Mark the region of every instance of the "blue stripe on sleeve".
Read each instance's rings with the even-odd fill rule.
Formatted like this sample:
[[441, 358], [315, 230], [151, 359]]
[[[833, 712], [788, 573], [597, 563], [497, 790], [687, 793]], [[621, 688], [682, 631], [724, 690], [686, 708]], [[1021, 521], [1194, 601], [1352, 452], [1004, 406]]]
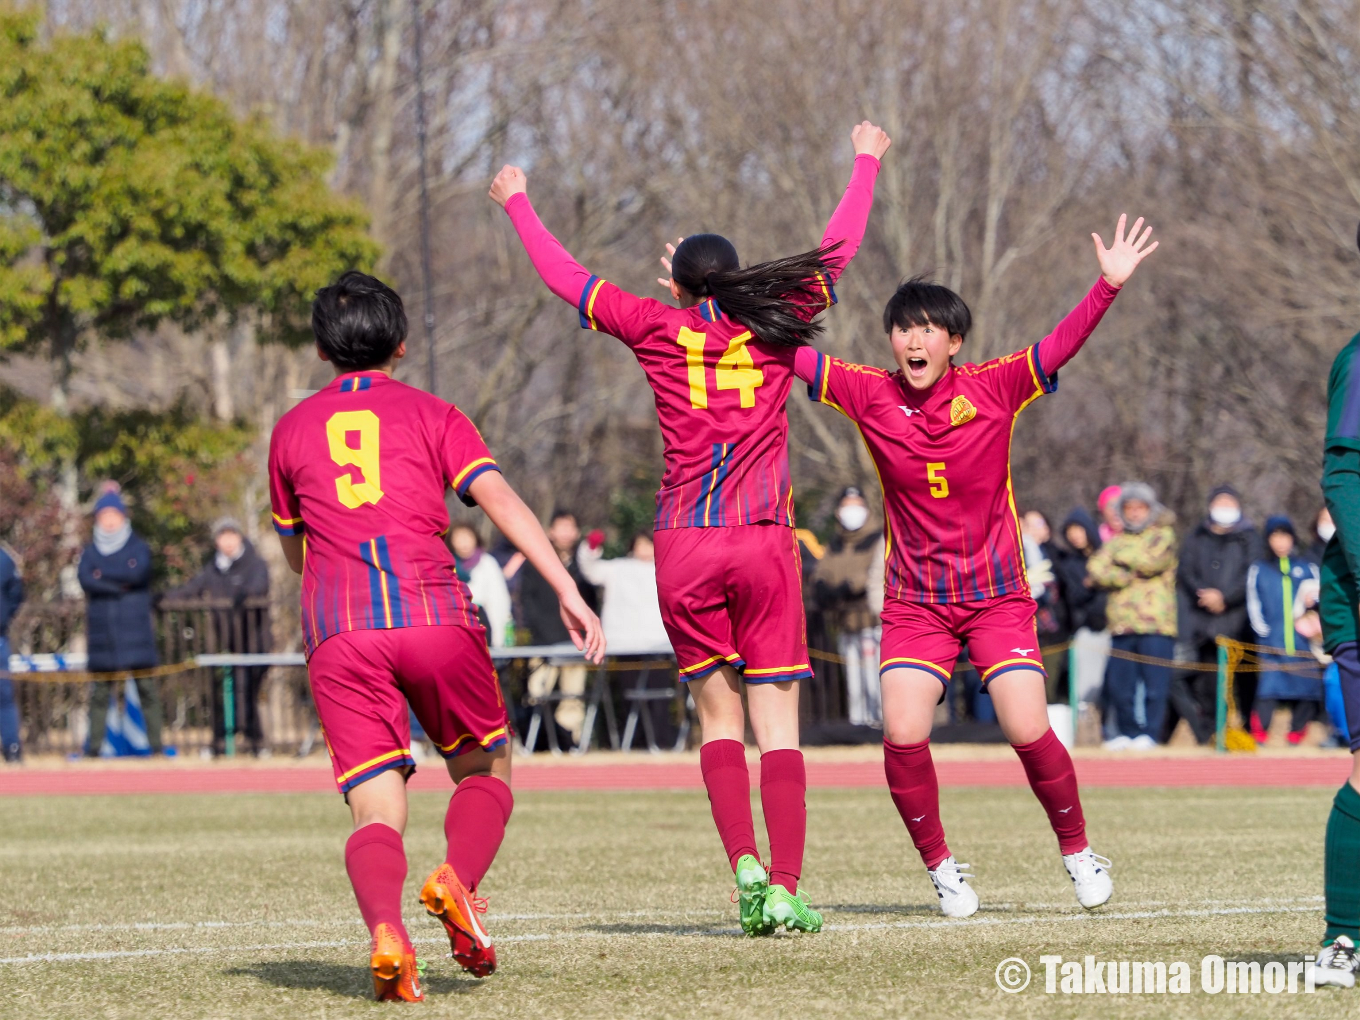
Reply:
[[581, 328], [592, 328], [589, 318], [586, 313], [587, 305], [591, 291], [600, 278], [593, 274], [586, 283], [578, 303], [578, 309], [580, 324]]

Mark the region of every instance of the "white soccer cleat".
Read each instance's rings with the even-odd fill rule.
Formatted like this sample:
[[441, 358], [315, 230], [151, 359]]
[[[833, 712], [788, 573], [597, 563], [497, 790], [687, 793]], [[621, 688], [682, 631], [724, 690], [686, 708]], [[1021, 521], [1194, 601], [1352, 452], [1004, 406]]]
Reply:
[[1063, 862], [1072, 880], [1078, 901], [1084, 908], [1091, 909], [1105, 904], [1111, 898], [1113, 887], [1110, 872], [1112, 861], [1094, 853], [1089, 846], [1078, 853], [1063, 856]]
[[958, 863], [952, 855], [939, 863], [935, 869], [928, 869], [928, 874], [937, 892], [942, 912], [945, 916], [953, 918], [966, 918], [977, 912], [979, 905], [978, 896], [966, 880], [969, 876], [966, 870], [971, 865]]
[[1331, 985], [1348, 988], [1354, 987], [1357, 973], [1360, 972], [1360, 959], [1357, 955], [1355, 945], [1348, 936], [1338, 935], [1334, 941], [1319, 952], [1315, 962], [1309, 964], [1311, 975], [1311, 982], [1314, 986]]

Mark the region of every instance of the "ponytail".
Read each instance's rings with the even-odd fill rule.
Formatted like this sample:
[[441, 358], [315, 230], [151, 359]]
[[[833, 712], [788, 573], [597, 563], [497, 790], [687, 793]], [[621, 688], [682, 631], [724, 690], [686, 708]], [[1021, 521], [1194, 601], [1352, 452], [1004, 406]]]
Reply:
[[689, 236], [676, 250], [673, 261], [673, 279], [687, 291], [699, 297], [714, 297], [723, 315], [751, 330], [760, 340], [783, 346], [803, 346], [821, 333], [823, 325], [808, 321], [828, 304], [831, 257], [841, 245], [839, 241], [817, 250], [740, 268], [734, 247], [724, 238], [710, 234]]

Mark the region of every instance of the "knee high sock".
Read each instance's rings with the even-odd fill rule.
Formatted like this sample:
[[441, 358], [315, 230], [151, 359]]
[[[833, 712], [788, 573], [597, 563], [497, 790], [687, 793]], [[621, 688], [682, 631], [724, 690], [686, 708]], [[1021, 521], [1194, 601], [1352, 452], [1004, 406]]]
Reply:
[[1033, 743], [1013, 746], [1022, 763], [1032, 790], [1045, 809], [1058, 840], [1060, 851], [1064, 855], [1079, 852], [1088, 846], [1075, 772], [1069, 753], [1051, 729]]
[[469, 890], [476, 888], [489, 868], [501, 844], [513, 807], [513, 796], [509, 787], [500, 779], [493, 776], [471, 776], [460, 782], [450, 800], [444, 825], [447, 842], [446, 860]]
[[1336, 794], [1326, 830], [1325, 843], [1324, 879], [1326, 931], [1324, 941], [1329, 943], [1338, 935], [1344, 934], [1360, 942], [1360, 793], [1347, 781]]
[[804, 759], [800, 749], [778, 749], [761, 755], [761, 800], [770, 846], [769, 880], [772, 885], [779, 885], [796, 896], [801, 871], [805, 844], [807, 815], [805, 802], [806, 778]]
[[382, 823], [373, 823], [354, 831], [347, 841], [345, 854], [346, 866], [365, 924], [372, 934], [379, 924], [387, 923], [394, 927], [408, 949], [411, 942], [402, 921], [401, 902], [403, 887], [407, 874], [407, 862], [401, 835], [394, 829]]
[[899, 744], [884, 740], [884, 769], [890, 794], [926, 867], [931, 870], [950, 855], [940, 818], [938, 784], [928, 740], [917, 743]]
[[701, 748], [701, 771], [710, 802], [713, 817], [725, 850], [734, 871], [737, 860], [744, 855], [759, 856], [756, 847], [750, 795], [750, 781], [743, 742], [722, 738], [703, 744]]

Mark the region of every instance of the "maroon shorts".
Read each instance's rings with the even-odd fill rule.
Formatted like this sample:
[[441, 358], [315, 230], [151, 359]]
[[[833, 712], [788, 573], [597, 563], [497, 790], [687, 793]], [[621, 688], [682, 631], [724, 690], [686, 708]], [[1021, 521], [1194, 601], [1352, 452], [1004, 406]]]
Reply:
[[459, 625], [346, 631], [324, 640], [308, 661], [310, 688], [341, 793], [389, 769], [415, 770], [411, 753], [409, 711], [413, 711], [430, 740], [447, 759], [479, 747], [490, 750], [507, 742], [509, 727], [498, 676], [489, 656], [483, 633]]
[[994, 677], [1014, 670], [1031, 670], [1046, 673], [1040, 655], [1035, 622], [1036, 602], [1022, 591], [975, 602], [935, 604], [916, 603], [893, 598], [886, 599], [882, 616], [881, 672], [904, 667], [926, 670], [947, 686], [962, 645], [968, 646], [970, 661], [978, 671], [984, 688]]
[[657, 583], [662, 619], [677, 657], [682, 682], [703, 677], [726, 665], [735, 666], [748, 684], [811, 678], [801, 586], [801, 559], [792, 527], [774, 524], [727, 527], [684, 528], [655, 531]]

